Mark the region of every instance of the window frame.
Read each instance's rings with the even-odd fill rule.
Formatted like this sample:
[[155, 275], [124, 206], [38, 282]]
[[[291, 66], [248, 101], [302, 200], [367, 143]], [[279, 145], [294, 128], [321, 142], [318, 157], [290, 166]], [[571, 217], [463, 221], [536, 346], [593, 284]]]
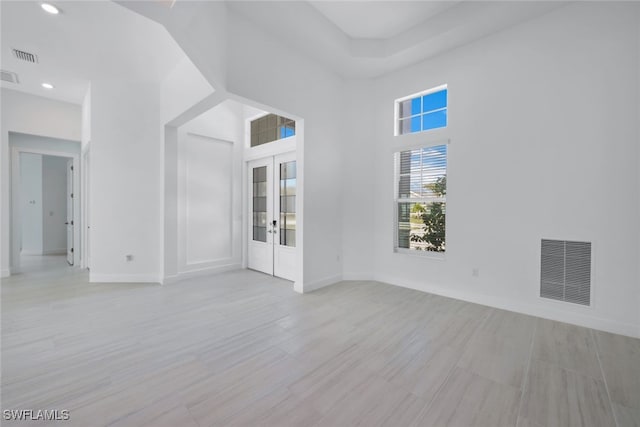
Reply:
[[[296, 135], [296, 120], [276, 113], [271, 113], [267, 112], [248, 119], [247, 122], [248, 148], [253, 149], [276, 142], [295, 137]], [[266, 120], [268, 116], [273, 116], [276, 123], [275, 127], [268, 126], [264, 129], [254, 132], [253, 127], [255, 122]], [[271, 140], [253, 145], [254, 133], [256, 137], [271, 130], [274, 130], [276, 138]], [[282, 131], [286, 131], [284, 137]], [[287, 135], [290, 131], [291, 133]]]
[[[410, 135], [437, 130], [444, 129], [449, 126], [449, 116], [448, 112], [449, 108], [448, 102], [449, 98], [449, 93], [448, 84], [445, 83], [435, 87], [415, 93], [399, 98], [394, 101], [394, 136], [401, 136]], [[400, 106], [402, 102], [434, 93], [438, 92], [443, 90], [447, 90], [447, 103], [446, 107], [427, 112], [430, 113], [445, 110], [447, 111], [446, 126], [440, 127], [425, 130], [423, 129], [418, 131], [405, 133], [401, 133], [400, 125], [401, 121], [400, 112]], [[423, 117], [426, 113], [422, 111], [418, 114], [410, 115], [402, 120], [410, 120], [415, 117]], [[421, 128], [423, 126], [421, 118]]]
[[[429, 198], [399, 198], [400, 170], [399, 157], [401, 153], [406, 151], [421, 150], [444, 145], [446, 146], [446, 173], [448, 176], [449, 166], [449, 155], [450, 139], [447, 138], [396, 147], [392, 151], [394, 168], [393, 173], [393, 253], [412, 256], [431, 258], [437, 260], [445, 260], [449, 248], [442, 252], [428, 251], [424, 251], [407, 248], [402, 248], [398, 246], [399, 232], [399, 216], [398, 207], [400, 203], [431, 203], [440, 201], [445, 203], [446, 207], [448, 211], [447, 194], [443, 197]], [[448, 214], [445, 217], [445, 237], [448, 227]]]

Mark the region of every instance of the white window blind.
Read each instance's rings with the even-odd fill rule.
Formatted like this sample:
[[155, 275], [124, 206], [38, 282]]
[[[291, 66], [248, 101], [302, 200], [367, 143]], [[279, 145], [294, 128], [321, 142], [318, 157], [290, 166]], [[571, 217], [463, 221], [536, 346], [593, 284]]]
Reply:
[[396, 212], [396, 233], [395, 250], [405, 250], [444, 252], [446, 245], [445, 234], [446, 218], [446, 187], [447, 165], [447, 144], [403, 151], [395, 153], [395, 172], [396, 194], [395, 198]]

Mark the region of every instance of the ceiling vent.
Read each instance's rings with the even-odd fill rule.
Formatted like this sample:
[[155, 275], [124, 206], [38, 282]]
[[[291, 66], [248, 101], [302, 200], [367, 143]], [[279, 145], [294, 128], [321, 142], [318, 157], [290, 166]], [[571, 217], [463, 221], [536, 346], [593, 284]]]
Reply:
[[543, 239], [541, 243], [541, 272], [540, 297], [589, 306], [591, 303], [591, 242], [581, 242]]
[[12, 50], [13, 54], [17, 59], [28, 62], [33, 63], [38, 63], [38, 58], [35, 54], [13, 48]]
[[0, 70], [0, 80], [11, 83], [17, 84], [19, 83], [19, 79], [17, 74], [13, 72], [2, 70]]

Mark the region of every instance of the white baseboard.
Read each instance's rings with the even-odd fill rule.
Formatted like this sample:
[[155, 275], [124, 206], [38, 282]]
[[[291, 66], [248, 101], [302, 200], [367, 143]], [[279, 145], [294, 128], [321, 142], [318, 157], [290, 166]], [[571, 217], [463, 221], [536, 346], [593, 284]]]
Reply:
[[342, 274], [342, 280], [349, 281], [370, 281], [375, 280], [374, 275], [373, 273], [361, 273], [347, 272]]
[[43, 255], [43, 251], [35, 251], [22, 249], [20, 252], [20, 255], [23, 256], [39, 256]]
[[173, 283], [179, 281], [179, 277], [176, 273], [176, 275], [170, 275], [164, 276], [163, 280], [162, 280], [161, 284], [166, 284]]
[[0, 272], [0, 278], [10, 277], [11, 273], [10, 269], [1, 269]]
[[208, 267], [199, 269], [180, 272], [176, 275], [168, 276], [164, 277], [163, 284], [173, 283], [178, 282], [184, 279], [199, 277], [222, 273], [228, 271], [237, 270], [241, 268], [241, 263], [230, 263], [230, 264]]
[[585, 314], [556, 309], [551, 307], [541, 307], [537, 305], [519, 302], [498, 297], [451, 290], [423, 282], [418, 283], [400, 280], [392, 276], [376, 275], [375, 280], [380, 282], [460, 300], [496, 308], [528, 315], [577, 325], [607, 332], [640, 338], [640, 331], [638, 325], [611, 320]]
[[65, 248], [61, 248], [57, 249], [44, 250], [41, 255], [66, 255], [67, 253], [67, 249]]
[[314, 281], [310, 282], [304, 282], [301, 287], [297, 282], [294, 285], [294, 289], [299, 292], [304, 293], [308, 293], [339, 282], [342, 281], [342, 275], [340, 274]]
[[149, 274], [95, 274], [90, 271], [89, 278], [89, 283], [160, 283], [162, 282], [161, 278], [157, 275]]
[[301, 282], [297, 281], [295, 282], [294, 283], [293, 288], [295, 292], [302, 294], [304, 293], [303, 290], [303, 286]]

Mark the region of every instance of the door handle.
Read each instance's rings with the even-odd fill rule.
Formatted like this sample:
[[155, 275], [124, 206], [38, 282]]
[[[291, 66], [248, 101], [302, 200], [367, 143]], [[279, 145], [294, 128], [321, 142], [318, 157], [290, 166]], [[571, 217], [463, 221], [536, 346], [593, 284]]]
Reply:
[[70, 223], [66, 222], [63, 224], [67, 225]]

